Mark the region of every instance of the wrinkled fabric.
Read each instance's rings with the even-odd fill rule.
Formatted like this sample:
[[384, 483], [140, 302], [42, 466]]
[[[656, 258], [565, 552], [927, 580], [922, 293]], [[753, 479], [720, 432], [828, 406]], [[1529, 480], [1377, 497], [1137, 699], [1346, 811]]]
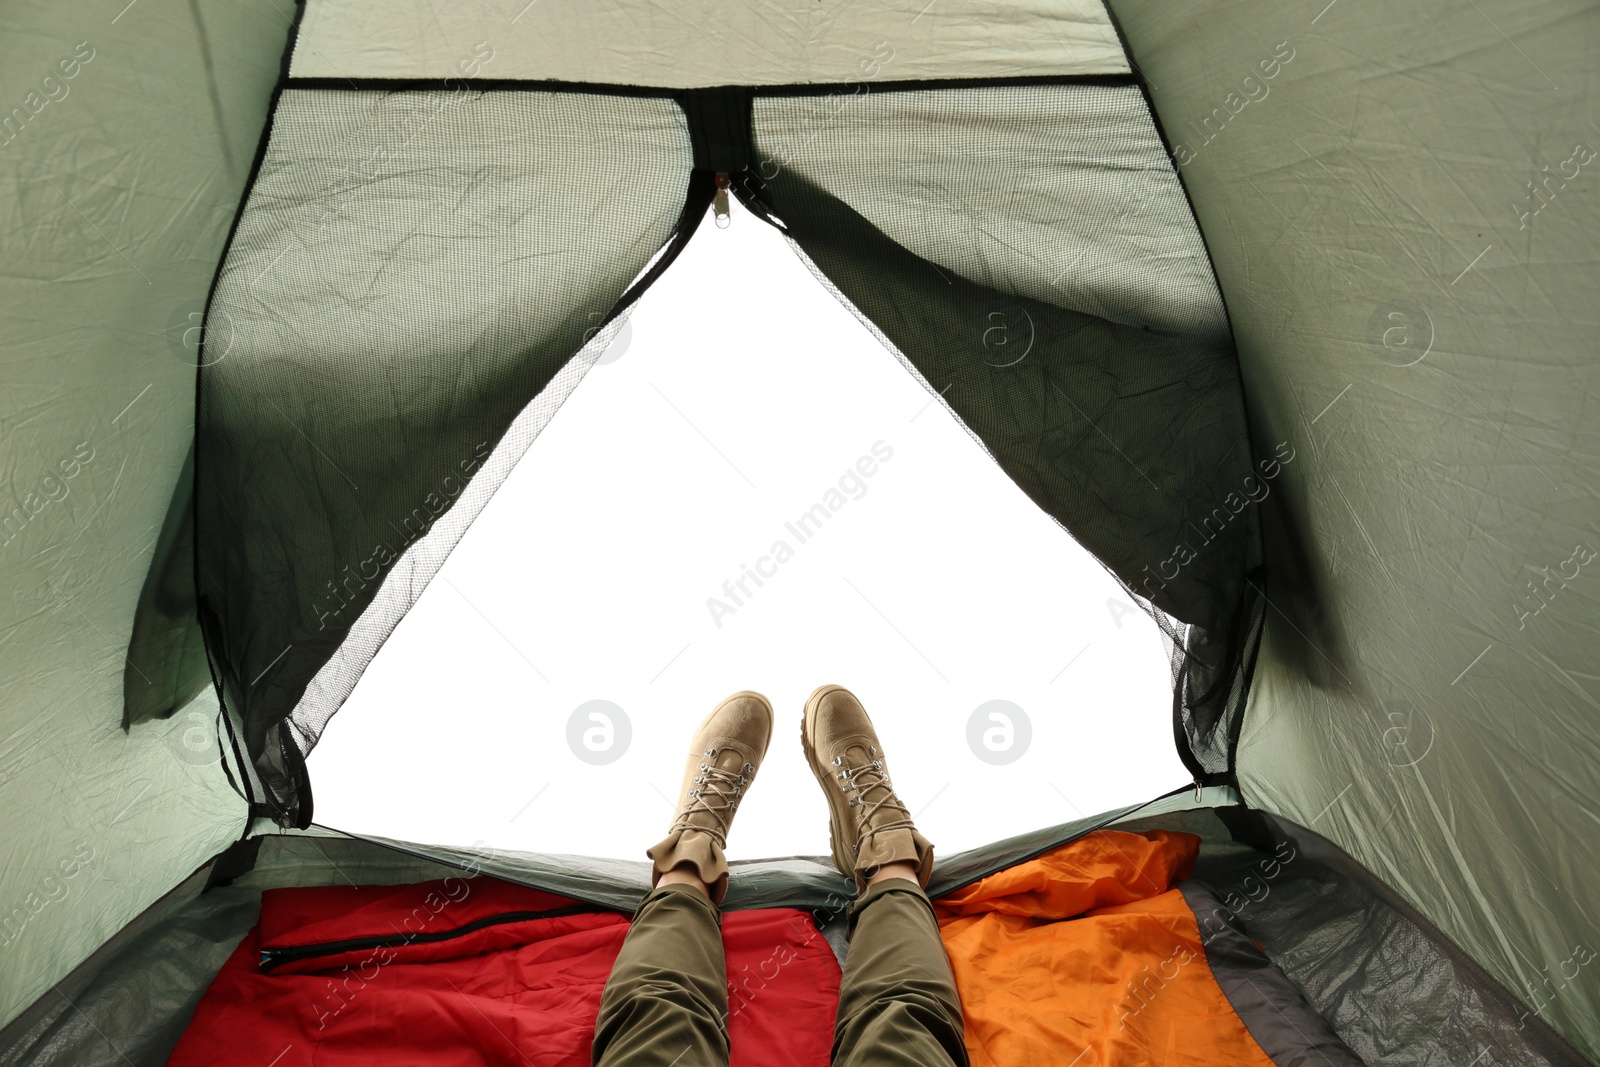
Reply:
[[[333, 1067], [390, 1063], [421, 1067], [515, 1063], [538, 1067], [588, 1067], [600, 994], [629, 927], [627, 915], [584, 908], [576, 901], [486, 878], [450, 878], [404, 886], [269, 889], [263, 896], [262, 920], [241, 942], [203, 998], [169, 1063], [174, 1066]], [[723, 948], [742, 1008], [730, 1017], [731, 1067], [819, 1067], [826, 1065], [840, 972], [831, 950], [806, 913], [786, 908], [730, 913], [722, 925]], [[760, 995], [751, 995], [750, 974], [760, 975]]]
[[1098, 831], [935, 901], [943, 940], [951, 959], [966, 1020], [966, 1041], [972, 1067], [1023, 1067], [1034, 1064], [1094, 1064], [1098, 1067], [1209, 1067], [1220, 1064], [1270, 1067], [1274, 1064], [1248, 1032], [1209, 970], [1197, 920], [1174, 884], [1189, 874], [1199, 852], [1198, 836], [1155, 830], [1142, 833]]

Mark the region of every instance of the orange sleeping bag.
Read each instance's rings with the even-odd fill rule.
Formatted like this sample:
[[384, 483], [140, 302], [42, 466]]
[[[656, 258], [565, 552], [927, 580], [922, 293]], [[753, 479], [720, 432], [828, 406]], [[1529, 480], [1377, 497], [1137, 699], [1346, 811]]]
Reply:
[[[1212, 972], [1196, 915], [1175, 883], [1187, 877], [1198, 855], [1199, 839], [1190, 834], [1157, 830], [1140, 833], [1102, 830], [940, 898], [935, 904], [943, 940], [952, 963], [966, 1018], [966, 1042], [973, 1067], [1022, 1067], [1048, 1063], [1063, 1067], [1199, 1067], [1219, 1064], [1270, 1067], [1277, 1061], [1267, 1055]], [[1244, 967], [1270, 968], [1280, 985], [1288, 981], [1231, 926], [1233, 956], [1256, 954]], [[1269, 984], [1258, 969], [1242, 980], [1258, 990]], [[1336, 1053], [1331, 1063], [1361, 1062]], [[1324, 1039], [1312, 1046], [1330, 1048]]]

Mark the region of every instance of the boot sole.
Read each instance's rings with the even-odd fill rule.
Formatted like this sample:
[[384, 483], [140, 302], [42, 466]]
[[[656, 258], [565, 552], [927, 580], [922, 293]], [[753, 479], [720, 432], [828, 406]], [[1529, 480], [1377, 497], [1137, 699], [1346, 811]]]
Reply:
[[830, 846], [836, 867], [848, 878], [854, 879], [854, 855], [846, 856], [842, 854], [840, 842], [844, 839], [845, 795], [834, 785], [832, 771], [821, 764], [812, 740], [816, 718], [821, 699], [832, 692], [849, 690], [845, 686], [829, 684], [816, 688], [807, 700], [802, 717], [801, 742], [808, 762], [824, 793], [829, 806], [830, 818]]

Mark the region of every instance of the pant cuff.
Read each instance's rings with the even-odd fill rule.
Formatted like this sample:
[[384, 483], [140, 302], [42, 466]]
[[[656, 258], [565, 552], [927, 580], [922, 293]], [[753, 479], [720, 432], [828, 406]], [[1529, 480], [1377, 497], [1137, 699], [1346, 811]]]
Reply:
[[920, 899], [931, 917], [936, 918], [931, 902], [923, 888], [911, 880], [902, 878], [888, 878], [869, 887], [853, 902], [848, 911], [847, 935], [852, 937], [860, 915], [868, 906], [887, 895], [897, 893], [910, 894]]
[[690, 906], [701, 907], [709, 913], [715, 923], [720, 927], [721, 923], [721, 909], [705, 895], [691, 885], [680, 883], [672, 883], [665, 885], [659, 885], [647, 892], [632, 916], [636, 920], [649, 904], [670, 895], [686, 897]]

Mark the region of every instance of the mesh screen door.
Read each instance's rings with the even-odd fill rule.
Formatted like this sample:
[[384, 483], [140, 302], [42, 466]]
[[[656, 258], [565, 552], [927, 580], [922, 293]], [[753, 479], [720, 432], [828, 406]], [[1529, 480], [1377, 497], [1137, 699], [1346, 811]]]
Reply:
[[[1196, 782], [1227, 782], [1259, 621], [1260, 534], [1252, 503], [1275, 470], [1253, 461], [1227, 319], [1199, 232], [1142, 91], [1100, 15], [1062, 37], [1052, 59], [1027, 43], [1027, 74], [970, 76], [949, 67], [936, 30], [907, 23], [926, 52], [904, 55], [886, 38], [843, 84], [804, 75], [833, 61], [781, 56], [742, 85], [557, 82], [525, 74], [527, 53], [514, 52], [493, 77], [440, 74], [433, 51], [417, 43], [413, 76], [397, 76], [393, 53], [359, 44], [360, 5], [314, 4], [279, 91], [255, 173], [211, 295], [198, 392], [192, 515], [196, 612], [250, 798], [259, 812], [292, 826], [311, 820], [304, 755], [457, 540], [620, 326], [620, 314], [672, 261], [718, 195], [732, 195], [789, 237], [817, 275], [963, 423], [1023, 491], [1097, 557], [1166, 630], [1173, 644], [1175, 741]], [[175, 694], [192, 689], [196, 657], [159, 657], [129, 650]], [[346, 68], [338, 77], [316, 71], [335, 54]]]

